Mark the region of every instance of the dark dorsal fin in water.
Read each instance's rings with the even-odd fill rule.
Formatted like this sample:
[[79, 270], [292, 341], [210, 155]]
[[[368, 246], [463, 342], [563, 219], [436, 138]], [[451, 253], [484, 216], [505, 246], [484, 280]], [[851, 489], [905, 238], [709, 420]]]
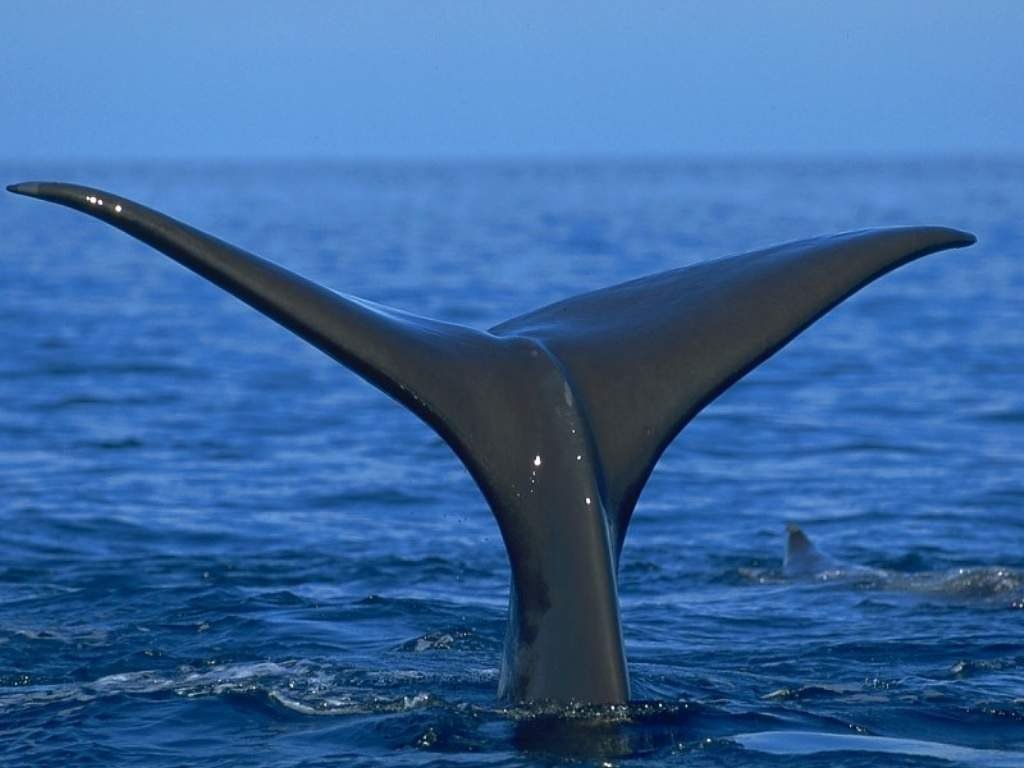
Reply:
[[839, 567], [835, 560], [821, 552], [798, 525], [791, 523], [786, 526], [787, 535], [783, 568], [784, 575], [788, 577], [813, 576]]
[[628, 699], [629, 688], [619, 622], [616, 576], [618, 558], [632, 509], [658, 457], [681, 428], [720, 393], [846, 297], [889, 270], [925, 254], [974, 242], [972, 235], [944, 228], [905, 228], [867, 231], [801, 242], [667, 272], [565, 300], [514, 319], [485, 332], [423, 318], [330, 291], [287, 270], [126, 199], [84, 186], [34, 182], [8, 187], [13, 192], [59, 203], [99, 218], [159, 250], [247, 302], [341, 362], [412, 410], [446, 439], [470, 471], [494, 511], [508, 552], [512, 576], [509, 623], [499, 692], [505, 699], [616, 702]]

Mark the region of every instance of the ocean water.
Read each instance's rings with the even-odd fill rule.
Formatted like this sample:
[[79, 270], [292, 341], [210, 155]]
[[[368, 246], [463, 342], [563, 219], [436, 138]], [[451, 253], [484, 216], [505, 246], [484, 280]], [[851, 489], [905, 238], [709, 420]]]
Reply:
[[[101, 186], [150, 205], [348, 293], [480, 328], [565, 296], [657, 271], [813, 235], [877, 225], [942, 223], [976, 232], [977, 247], [929, 256], [882, 279], [838, 308], [707, 408], [667, 450], [640, 501], [623, 554], [619, 592], [635, 702], [627, 707], [507, 707], [495, 701], [509, 568], [497, 530], [480, 493], [447, 447], [414, 417], [352, 374], [231, 297], [120, 233], [72, 211], [5, 194], [0, 201], [0, 762], [8, 765], [269, 766], [388, 765], [875, 766], [1024, 766], [1024, 161], [960, 159], [333, 165], [287, 164], [4, 167], [4, 183], [47, 177]], [[785, 578], [782, 567], [785, 523], [796, 522], [841, 568], [815, 577]]]

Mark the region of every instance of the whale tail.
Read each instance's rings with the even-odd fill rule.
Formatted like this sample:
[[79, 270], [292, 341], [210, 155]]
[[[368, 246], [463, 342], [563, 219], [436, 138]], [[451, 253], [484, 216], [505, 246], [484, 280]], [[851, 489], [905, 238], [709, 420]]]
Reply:
[[82, 186], [32, 182], [8, 187], [13, 192], [54, 202], [92, 215], [149, 244], [279, 322], [406, 406], [440, 434], [465, 464], [492, 508], [508, 552], [512, 574], [509, 623], [500, 689], [504, 698], [617, 702], [627, 699], [629, 688], [619, 622], [616, 576], [618, 560], [635, 503], [659, 456], [678, 432], [708, 403], [846, 297], [892, 269], [931, 252], [973, 244], [970, 234], [941, 227], [908, 227], [857, 232], [798, 242], [650, 276], [555, 303], [482, 331], [436, 321], [338, 293], [125, 198]]

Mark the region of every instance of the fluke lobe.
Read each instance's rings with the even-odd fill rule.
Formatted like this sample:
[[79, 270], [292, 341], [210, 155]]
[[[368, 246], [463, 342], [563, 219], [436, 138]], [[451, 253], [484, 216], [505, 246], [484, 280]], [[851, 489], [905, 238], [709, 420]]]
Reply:
[[973, 235], [941, 227], [908, 227], [862, 231], [797, 242], [649, 276], [552, 304], [483, 331], [433, 320], [335, 292], [135, 202], [98, 190], [69, 184], [32, 182], [9, 187], [9, 191], [58, 203], [89, 214], [154, 247], [282, 324], [406, 406], [436, 431], [458, 455], [485, 496], [501, 530], [511, 566], [510, 607], [498, 696], [510, 701], [541, 700], [617, 703], [630, 698], [618, 609], [617, 567], [628, 524], [639, 494], [665, 447], [704, 406], [846, 297], [887, 272], [928, 253], [975, 243]]

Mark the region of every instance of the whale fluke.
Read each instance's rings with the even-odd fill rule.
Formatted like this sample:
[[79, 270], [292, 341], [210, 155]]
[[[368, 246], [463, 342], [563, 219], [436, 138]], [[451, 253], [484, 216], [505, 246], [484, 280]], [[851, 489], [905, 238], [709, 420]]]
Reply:
[[492, 330], [499, 333], [515, 333], [539, 340], [562, 362], [587, 412], [608, 487], [608, 498], [620, 549], [636, 499], [663, 450], [695, 415], [737, 380], [761, 363], [829, 310], [868, 283], [902, 264], [936, 251], [973, 244], [974, 236], [957, 230], [935, 227], [905, 227], [860, 231], [792, 243], [650, 276], [562, 301], [509, 321]]
[[630, 694], [618, 612], [617, 564], [634, 505], [659, 456], [679, 431], [708, 403], [846, 297], [890, 270], [931, 252], [973, 244], [971, 234], [939, 227], [876, 229], [798, 242], [654, 275], [552, 304], [482, 331], [432, 320], [331, 291], [285, 269], [127, 199], [91, 188], [58, 183], [31, 182], [8, 187], [10, 191], [55, 202], [95, 216], [156, 248], [276, 320], [402, 403], [438, 432], [465, 464], [494, 512], [508, 553], [512, 575], [509, 616], [499, 694], [508, 700], [623, 702]]
[[[480, 375], [477, 354], [494, 346], [493, 340], [469, 328], [431, 320], [331, 291], [303, 277], [155, 211], [121, 197], [95, 189], [66, 184], [32, 182], [8, 186], [9, 191], [58, 203], [97, 217], [162, 252], [256, 308], [388, 393], [441, 432], [456, 421], [449, 415], [473, 406], [462, 397], [460, 383], [466, 375]], [[443, 434], [447, 441], [455, 436]]]

